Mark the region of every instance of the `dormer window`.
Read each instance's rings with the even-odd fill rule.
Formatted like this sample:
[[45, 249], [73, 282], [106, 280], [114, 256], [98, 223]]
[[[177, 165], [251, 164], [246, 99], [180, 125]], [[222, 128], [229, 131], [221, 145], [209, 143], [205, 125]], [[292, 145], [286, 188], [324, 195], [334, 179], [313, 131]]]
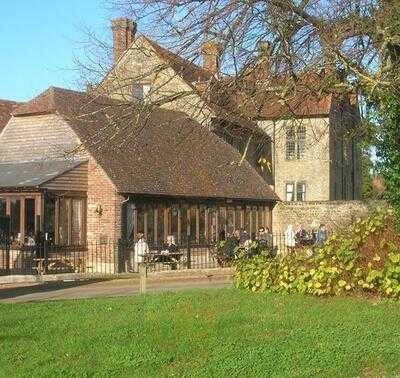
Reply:
[[148, 83], [134, 83], [132, 87], [132, 96], [136, 99], [140, 100], [144, 100], [148, 95], [151, 89], [151, 85]]

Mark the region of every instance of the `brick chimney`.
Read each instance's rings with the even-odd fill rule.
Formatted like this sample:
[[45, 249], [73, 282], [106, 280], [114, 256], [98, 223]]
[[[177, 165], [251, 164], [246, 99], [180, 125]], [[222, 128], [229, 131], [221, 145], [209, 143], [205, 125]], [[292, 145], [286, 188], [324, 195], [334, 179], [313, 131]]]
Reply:
[[203, 58], [203, 68], [213, 73], [213, 74], [218, 75], [219, 71], [220, 59], [222, 49], [221, 45], [217, 42], [213, 41], [208, 41], [203, 43], [201, 47], [201, 51]]
[[113, 36], [113, 62], [115, 63], [121, 56], [130, 46], [134, 39], [137, 27], [135, 22], [127, 18], [117, 18], [112, 20], [111, 25]]
[[272, 46], [270, 42], [262, 40], [259, 40], [257, 43], [257, 47], [259, 58], [263, 59], [267, 59], [269, 60], [271, 56], [273, 47]]

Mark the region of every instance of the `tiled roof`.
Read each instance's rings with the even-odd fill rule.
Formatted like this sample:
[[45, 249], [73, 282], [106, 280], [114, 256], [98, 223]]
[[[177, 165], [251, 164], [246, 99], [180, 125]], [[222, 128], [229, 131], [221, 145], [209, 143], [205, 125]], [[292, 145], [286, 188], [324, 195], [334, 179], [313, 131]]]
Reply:
[[[206, 95], [206, 103], [215, 111], [222, 115], [230, 114], [231, 118], [239, 119], [243, 125], [248, 127], [249, 118], [273, 119], [294, 117], [303, 117], [326, 116], [330, 114], [333, 98], [332, 94], [320, 93], [319, 87], [324, 78], [316, 73], [310, 73], [301, 77], [296, 85], [296, 89], [288, 94], [284, 103], [276, 91], [271, 91], [270, 86], [275, 87], [285, 83], [286, 77], [279, 76], [271, 79], [268, 68], [262, 63], [247, 67], [239, 78], [232, 78], [235, 83], [234, 87], [229, 88], [229, 80], [215, 79], [212, 73], [173, 53], [147, 37], [142, 37], [151, 45], [158, 55], [166, 61], [183, 79], [192, 84], [197, 83], [195, 87], [201, 95], [206, 90], [212, 92]], [[248, 91], [242, 89], [251, 87], [250, 96]], [[208, 81], [209, 85], [200, 84]]]
[[212, 73], [182, 57], [162, 47], [157, 43], [147, 37], [143, 36], [142, 38], [146, 40], [152, 47], [156, 53], [160, 58], [164, 60], [173, 68], [175, 72], [179, 75], [186, 81], [190, 83], [197, 82], [206, 81], [213, 77]]
[[212, 93], [211, 102], [216, 104], [227, 111], [231, 115], [239, 114], [242, 118], [257, 119], [275, 119], [299, 117], [312, 117], [319, 116], [324, 117], [330, 115], [335, 97], [332, 93], [328, 93], [323, 90], [322, 85], [324, 78], [316, 74], [310, 74], [300, 77], [296, 84], [289, 88], [290, 83], [286, 77], [278, 76], [273, 78], [269, 77], [266, 72], [255, 71], [251, 71], [241, 76], [226, 78], [217, 83], [214, 83], [212, 87], [207, 89]]
[[2, 188], [35, 188], [47, 182], [76, 167], [82, 163], [82, 161], [72, 160], [56, 160], [52, 161], [40, 161], [16, 163], [0, 163], [0, 182]]
[[76, 133], [86, 148], [102, 167], [121, 193], [134, 194], [214, 198], [224, 198], [256, 200], [279, 200], [276, 195], [260, 175], [245, 161], [239, 166], [241, 156], [237, 151], [214, 134], [191, 119], [186, 114], [162, 109], [155, 109], [150, 112], [133, 104], [123, 104], [103, 98], [93, 98], [86, 94], [52, 87], [26, 106], [17, 110], [16, 116], [31, 114], [35, 109], [41, 113], [56, 112], [64, 117]]
[[19, 105], [18, 104], [17, 102], [6, 100], [1, 100], [0, 98], [0, 133], [2, 130], [6, 125], [11, 117], [11, 114], [15, 106]]

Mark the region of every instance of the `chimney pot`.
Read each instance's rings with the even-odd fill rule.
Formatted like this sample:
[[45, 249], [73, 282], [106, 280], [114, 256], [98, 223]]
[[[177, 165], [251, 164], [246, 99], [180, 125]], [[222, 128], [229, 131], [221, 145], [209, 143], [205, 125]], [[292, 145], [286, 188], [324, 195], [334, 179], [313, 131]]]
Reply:
[[260, 57], [264, 58], [268, 58], [271, 56], [272, 52], [272, 46], [270, 42], [262, 40], [260, 40], [257, 42], [257, 46], [258, 52]]
[[222, 50], [221, 46], [218, 42], [210, 40], [202, 44], [201, 49], [202, 54], [203, 58], [203, 68], [211, 72], [217, 76], [219, 72], [220, 58]]
[[111, 21], [111, 27], [113, 35], [113, 60], [115, 64], [123, 54], [130, 46], [134, 40], [137, 28], [137, 26], [135, 22], [127, 18], [116, 18]]

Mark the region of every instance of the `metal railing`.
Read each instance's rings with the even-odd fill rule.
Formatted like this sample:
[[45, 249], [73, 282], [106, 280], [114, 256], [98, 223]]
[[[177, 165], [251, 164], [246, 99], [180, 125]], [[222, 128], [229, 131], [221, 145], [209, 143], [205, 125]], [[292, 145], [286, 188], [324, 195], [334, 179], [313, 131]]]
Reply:
[[[135, 273], [139, 271], [139, 265], [144, 264], [149, 272], [176, 270], [203, 269], [231, 266], [231, 256], [227, 256], [225, 252], [221, 252], [221, 245], [214, 242], [205, 241], [197, 242], [190, 241], [169, 248], [162, 244], [149, 243], [148, 252], [143, 255], [135, 254], [134, 243], [123, 240], [117, 242], [99, 243], [95, 242], [77, 246], [51, 245], [46, 242], [37, 246], [20, 246], [5, 242], [0, 242], [0, 275], [34, 275], [65, 274], [72, 273], [86, 275], [98, 274], [103, 275], [112, 275], [124, 273]], [[296, 249], [308, 244], [313, 245], [313, 240], [297, 242], [295, 246], [289, 246], [284, 234], [272, 234], [267, 248], [272, 251], [271, 256], [290, 253]]]

